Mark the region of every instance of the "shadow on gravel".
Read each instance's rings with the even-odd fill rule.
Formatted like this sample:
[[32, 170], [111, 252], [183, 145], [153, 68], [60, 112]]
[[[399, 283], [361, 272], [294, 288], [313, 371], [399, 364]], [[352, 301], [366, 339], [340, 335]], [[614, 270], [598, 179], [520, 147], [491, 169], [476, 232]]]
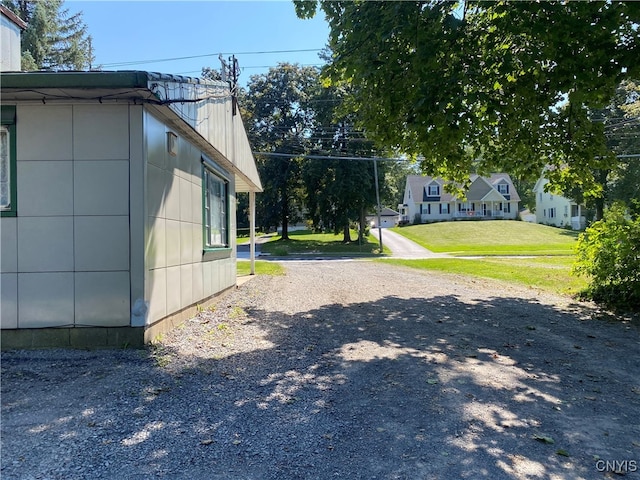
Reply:
[[[61, 352], [59, 359], [38, 361], [38, 352], [4, 354], [2, 368], [2, 478], [131, 478], [330, 479], [605, 479], [604, 461], [636, 461], [640, 458], [640, 397], [638, 332], [635, 327], [584, 318], [584, 310], [562, 311], [512, 297], [463, 303], [451, 295], [426, 299], [386, 297], [372, 303], [334, 304], [295, 315], [251, 309], [243, 322], [254, 322], [263, 331], [260, 346], [243, 353], [215, 358], [193, 357], [172, 362], [181, 353], [165, 349], [153, 361], [135, 352]], [[638, 478], [630, 463], [626, 462], [626, 478]], [[33, 476], [15, 476], [19, 468]], [[38, 410], [29, 418], [24, 410]]]

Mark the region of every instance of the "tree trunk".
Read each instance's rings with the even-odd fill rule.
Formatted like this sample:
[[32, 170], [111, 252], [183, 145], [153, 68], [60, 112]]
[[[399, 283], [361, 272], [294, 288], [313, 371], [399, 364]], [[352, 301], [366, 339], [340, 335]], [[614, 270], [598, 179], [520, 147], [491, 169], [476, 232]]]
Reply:
[[598, 181], [602, 186], [603, 189], [601, 197], [594, 200], [596, 212], [595, 215], [595, 221], [602, 220], [604, 216], [605, 199], [607, 195], [607, 180], [610, 170], [606, 169], [598, 169], [595, 175]]
[[283, 192], [282, 199], [282, 216], [281, 221], [282, 225], [282, 229], [281, 240], [289, 240], [288, 230], [289, 214], [289, 207], [287, 197]]
[[367, 227], [365, 213], [364, 207], [361, 207], [360, 211], [359, 226], [359, 242], [364, 243], [365, 236], [365, 232]]
[[344, 237], [343, 239], [343, 243], [351, 243], [350, 232], [350, 227], [349, 223], [346, 223], [344, 226], [343, 233]]
[[602, 220], [604, 216], [604, 199], [605, 198], [602, 197], [595, 199], [594, 204], [595, 202], [595, 221]]

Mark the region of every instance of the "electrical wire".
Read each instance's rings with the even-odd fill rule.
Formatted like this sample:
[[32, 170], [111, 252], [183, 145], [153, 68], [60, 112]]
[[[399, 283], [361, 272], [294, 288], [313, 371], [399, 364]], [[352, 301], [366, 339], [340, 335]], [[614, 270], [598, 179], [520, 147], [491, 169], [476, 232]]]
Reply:
[[284, 50], [262, 51], [245, 52], [225, 53], [215, 53], [189, 56], [165, 58], [163, 59], [155, 59], [141, 60], [122, 62], [115, 62], [102, 64], [102, 67], [116, 67], [138, 65], [150, 63], [161, 63], [173, 61], [210, 57], [222, 55], [260, 55], [269, 54], [292, 53], [298, 53], [320, 51], [323, 49], [317, 48], [313, 49], [300, 49]]

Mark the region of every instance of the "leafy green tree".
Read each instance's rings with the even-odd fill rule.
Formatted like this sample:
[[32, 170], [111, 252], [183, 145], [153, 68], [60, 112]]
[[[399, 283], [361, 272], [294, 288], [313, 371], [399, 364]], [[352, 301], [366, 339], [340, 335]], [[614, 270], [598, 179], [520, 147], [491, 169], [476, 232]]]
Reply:
[[384, 181], [380, 182], [385, 186], [381, 191], [381, 203], [395, 210], [399, 204], [403, 202], [406, 183], [406, 178], [410, 175], [419, 175], [421, 174], [418, 162], [408, 158], [403, 161], [390, 161], [385, 163]]
[[[351, 242], [350, 229], [353, 223], [359, 224], [359, 235], [361, 239], [366, 230], [365, 215], [376, 206], [376, 188], [372, 160], [349, 160], [348, 158], [368, 158], [377, 154], [372, 142], [365, 137], [364, 133], [354, 127], [351, 114], [342, 115], [337, 107], [342, 103], [345, 93], [332, 88], [321, 88], [314, 102], [316, 111], [316, 124], [311, 138], [313, 154], [335, 157], [342, 156], [346, 159], [305, 159], [303, 174], [306, 190], [306, 203], [308, 214], [315, 228], [320, 228], [343, 233], [343, 243]], [[386, 168], [380, 165], [381, 179]]]
[[619, 157], [615, 167], [608, 173], [605, 200], [609, 204], [615, 201], [621, 201], [631, 207], [638, 205], [634, 201], [640, 202], [640, 148], [640, 84], [630, 80], [622, 83], [618, 88], [612, 102], [608, 107], [597, 112], [596, 120], [603, 122], [609, 149]]
[[3, 0], [3, 4], [14, 12], [27, 23], [27, 27], [22, 36], [22, 70], [39, 70], [43, 69], [62, 70], [85, 70], [91, 67], [94, 60], [91, 37], [83, 20], [82, 12], [72, 14], [65, 8], [63, 0], [45, 0], [41, 1], [25, 0]]
[[604, 125], [590, 120], [591, 111], [607, 104], [621, 80], [635, 77], [640, 69], [639, 2], [488, 2], [474, 1], [452, 2], [430, 1], [387, 2], [314, 0], [294, 0], [299, 17], [313, 16], [320, 5], [330, 26], [330, 47], [333, 53], [327, 77], [334, 86], [348, 85], [352, 94], [344, 106], [357, 114], [359, 127], [365, 129], [378, 144], [423, 157], [422, 168], [428, 173], [464, 183], [474, 168], [479, 174], [507, 170], [514, 178], [536, 179], [545, 165], [553, 165], [549, 180], [561, 189], [571, 184], [598, 196], [600, 185], [593, 172], [615, 166], [615, 158], [607, 152]]
[[589, 227], [579, 237], [576, 249], [577, 259], [573, 269], [574, 273], [589, 276], [590, 284], [584, 295], [595, 301], [617, 309], [636, 311], [640, 311], [640, 216], [628, 216], [625, 205], [615, 202], [605, 213], [603, 220], [597, 221]]
[[248, 85], [248, 90], [241, 104], [245, 111], [243, 116], [247, 124], [247, 132], [254, 151], [283, 155], [257, 155], [257, 163], [264, 189], [257, 202], [257, 216], [263, 229], [282, 225], [282, 239], [288, 239], [288, 225], [300, 218], [302, 212], [303, 194], [301, 176], [301, 159], [289, 155], [303, 155], [309, 150], [310, 138], [314, 123], [315, 112], [311, 101], [319, 84], [319, 71], [312, 67], [302, 67], [296, 64], [281, 63], [277, 67], [271, 68], [267, 74], [251, 76]]

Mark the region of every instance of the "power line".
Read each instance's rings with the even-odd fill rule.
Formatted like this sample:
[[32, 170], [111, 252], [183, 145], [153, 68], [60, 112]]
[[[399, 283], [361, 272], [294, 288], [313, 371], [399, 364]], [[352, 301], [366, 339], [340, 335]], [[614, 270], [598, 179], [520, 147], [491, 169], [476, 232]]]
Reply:
[[[274, 68], [278, 65], [255, 65], [253, 66], [240, 66], [240, 70], [255, 69], [259, 69]], [[195, 70], [179, 72], [177, 74], [179, 75], [200, 74], [202, 73], [202, 69], [200, 70]], [[321, 67], [326, 64], [298, 64], [302, 67]]]
[[409, 159], [397, 158], [373, 157], [354, 157], [340, 156], [320, 155], [298, 154], [273, 153], [271, 152], [254, 152], [255, 155], [273, 156], [277, 157], [292, 158], [301, 158], [325, 160], [338, 160], [361, 161], [386, 161], [405, 162]]
[[149, 63], [157, 63], [173, 61], [184, 60], [199, 58], [212, 57], [220, 55], [258, 55], [269, 54], [292, 53], [298, 53], [320, 51], [323, 49], [304, 49], [282, 50], [263, 51], [241, 52], [219, 53], [215, 53], [189, 56], [165, 58], [161, 59], [155, 59], [141, 60], [122, 62], [116, 62], [101, 64], [104, 67], [111, 67], [128, 66]]

